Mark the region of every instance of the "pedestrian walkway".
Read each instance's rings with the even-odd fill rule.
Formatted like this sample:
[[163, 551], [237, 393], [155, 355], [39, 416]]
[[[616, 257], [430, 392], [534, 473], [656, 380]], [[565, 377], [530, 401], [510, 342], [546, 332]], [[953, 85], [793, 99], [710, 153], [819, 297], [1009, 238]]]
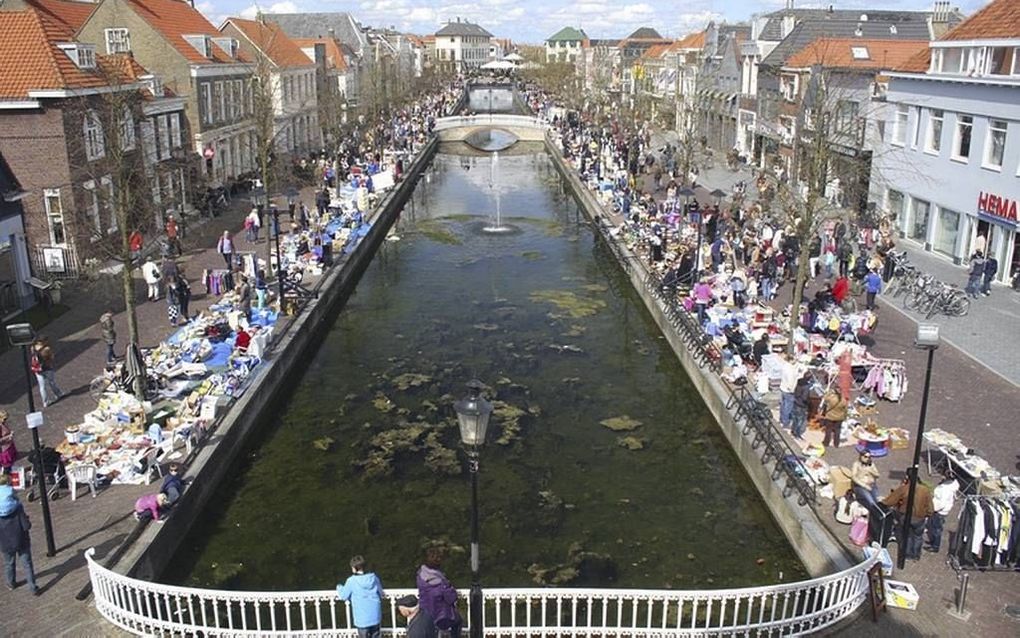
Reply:
[[[936, 315], [929, 319], [915, 311], [904, 310], [901, 298], [886, 300], [913, 320], [939, 324], [943, 338], [1015, 385], [1020, 386], [1020, 293], [1002, 284], [993, 284], [990, 297], [981, 296], [972, 300], [969, 313], [963, 317], [950, 317]], [[919, 267], [923, 272], [933, 275], [943, 282], [965, 287], [967, 279], [967, 266], [957, 266], [947, 259], [926, 251], [909, 240], [899, 239], [896, 249], [906, 249], [909, 261]]]
[[[101, 490], [95, 499], [85, 494], [72, 503], [65, 489], [51, 507], [57, 556], [47, 557], [41, 509], [37, 501], [29, 504], [26, 491], [18, 493], [33, 523], [32, 547], [38, 581], [44, 594], [33, 599], [25, 586], [0, 595], [1, 634], [5, 636], [114, 636], [120, 633], [96, 612], [89, 602], [77, 602], [74, 596], [89, 582], [83, 551], [93, 546], [100, 561], [116, 549], [138, 526], [132, 515], [134, 500], [140, 495], [158, 490], [158, 483], [150, 486], [119, 485]], [[107, 348], [101, 338], [98, 317], [109, 307], [113, 307], [118, 338], [116, 349], [122, 355], [128, 337], [118, 274], [104, 285], [81, 284], [64, 287], [65, 302], [71, 309], [46, 327], [57, 358], [57, 382], [67, 396], [44, 411], [45, 425], [39, 430], [44, 445], [55, 446], [62, 440], [64, 427], [81, 422], [81, 416], [96, 406], [88, 391], [90, 381], [103, 369]], [[190, 311], [195, 315], [216, 301], [215, 295], [207, 295], [199, 277], [205, 268], [223, 267], [222, 257], [215, 250], [216, 238], [226, 229], [234, 234], [238, 249], [265, 251], [263, 242], [254, 247], [243, 240], [242, 223], [251, 206], [246, 200], [236, 200], [225, 213], [200, 225], [189, 225], [182, 258], [178, 260], [193, 289]], [[0, 404], [11, 413], [10, 421], [22, 460], [32, 448], [30, 434], [23, 424], [27, 406], [23, 365], [20, 351], [13, 350], [0, 355]], [[155, 302], [144, 302], [146, 286], [136, 271], [135, 294], [141, 347], [153, 347], [171, 333], [165, 297]], [[315, 202], [311, 188], [300, 193], [306, 203]], [[37, 410], [41, 404], [33, 381]]]
[[[976, 352], [960, 346], [951, 333], [942, 335], [950, 341], [936, 352], [926, 426], [929, 430], [936, 427], [955, 432], [1004, 474], [1020, 474], [1020, 457], [1013, 425], [1020, 410], [1020, 394], [1008, 379], [983, 360], [993, 349], [989, 343]], [[967, 623], [956, 619], [946, 613], [954, 606], [958, 577], [946, 563], [947, 542], [944, 538], [941, 555], [925, 553], [919, 562], [910, 561], [903, 572], [896, 571], [893, 577], [914, 584], [921, 596], [919, 611], [891, 610], [876, 624], [861, 620], [837, 632], [844, 636], [1002, 636], [1016, 634], [1017, 623], [1005, 613], [1006, 606], [1020, 601], [1020, 583], [1013, 573], [972, 573], [967, 608], [973, 614]], [[896, 303], [900, 300], [882, 300], [879, 323], [868, 349], [878, 357], [905, 360], [910, 389], [900, 402], [879, 401], [872, 416], [880, 426], [904, 428], [912, 434], [909, 447], [892, 451], [876, 463], [881, 473], [879, 486], [883, 495], [895, 488], [911, 463], [923, 390], [926, 353], [913, 347], [917, 317], [893, 310], [886, 301]], [[852, 555], [862, 555], [848, 540], [849, 527], [836, 522], [830, 511], [834, 501], [823, 499], [817, 508], [818, 515]], [[730, 171], [713, 169], [699, 176], [698, 200], [708, 204], [705, 193], [714, 188], [726, 189]], [[858, 454], [852, 445], [827, 449], [824, 458], [831, 466], [851, 467]], [[965, 276], [963, 271], [942, 262], [927, 270], [948, 281]], [[770, 305], [779, 313], [791, 304], [793, 285], [785, 284]], [[1002, 350], [1016, 352], [1016, 335], [1020, 322], [1014, 321], [990, 329], [1014, 334]], [[1013, 292], [998, 286], [992, 297], [975, 300], [972, 308], [990, 300], [1005, 300]], [[824, 282], [819, 277], [806, 285], [805, 298], [809, 298]], [[958, 506], [946, 521], [946, 534], [955, 532]], [[915, 261], [925, 269], [938, 258], [923, 254]], [[939, 475], [930, 475], [922, 466], [921, 480], [938, 483]], [[978, 316], [996, 306], [990, 305], [971, 311]], [[652, 192], [652, 179], [645, 175], [644, 190]], [[895, 560], [898, 548], [894, 542], [888, 547]], [[801, 446], [790, 436], [789, 442], [795, 451]], [[777, 404], [778, 396], [773, 393], [766, 397]], [[975, 343], [986, 337], [970, 335]], [[955, 319], [943, 318], [942, 326]], [[968, 321], [969, 316], [954, 321]]]

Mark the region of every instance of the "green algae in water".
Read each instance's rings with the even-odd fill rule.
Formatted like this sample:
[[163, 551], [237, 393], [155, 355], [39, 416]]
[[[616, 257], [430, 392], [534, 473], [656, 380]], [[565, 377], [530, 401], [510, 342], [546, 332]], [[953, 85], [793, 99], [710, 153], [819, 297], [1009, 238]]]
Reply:
[[642, 422], [625, 415], [611, 418], [600, 421], [600, 424], [609, 429], [615, 431], [631, 431], [636, 429], [642, 425]]
[[430, 240], [445, 245], [460, 245], [464, 243], [458, 236], [451, 231], [437, 224], [424, 224], [418, 227], [418, 232]]
[[538, 261], [543, 259], [544, 255], [539, 251], [535, 251], [534, 250], [521, 252], [521, 256], [526, 260], [531, 261]]
[[593, 316], [606, 306], [606, 302], [599, 299], [590, 299], [581, 297], [573, 291], [561, 290], [539, 290], [531, 293], [528, 298], [535, 303], [548, 303], [553, 305], [557, 308], [566, 316], [576, 319]]
[[[619, 271], [586, 226], [574, 228], [572, 205], [535, 181], [548, 161], [540, 155], [501, 159], [502, 178], [515, 187], [503, 196], [504, 210], [531, 210], [543, 223], [518, 223], [520, 234], [494, 237], [462, 234], [463, 244], [436, 243], [417, 231], [422, 222], [460, 233], [454, 221], [432, 222], [432, 214], [491, 209], [491, 191], [458, 165], [458, 158], [442, 155], [426, 196], [397, 224], [404, 242], [384, 244], [352, 296], [281, 401], [266, 413], [267, 427], [224, 482], [171, 563], [165, 581], [197, 586], [276, 591], [332, 588], [349, 574], [348, 562], [354, 553], [366, 556], [387, 587], [412, 587], [423, 548], [434, 542], [462, 548], [468, 544], [471, 503], [466, 458], [461, 449], [453, 402], [465, 395], [465, 382], [476, 377], [489, 386], [490, 400], [504, 404], [492, 418], [478, 473], [483, 570], [487, 587], [531, 586], [535, 577], [575, 586], [655, 588], [738, 587], [794, 580], [806, 574], [691, 383]], [[567, 303], [600, 301], [577, 321], [552, 301], [531, 299], [543, 291], [568, 291]], [[453, 552], [442, 566], [456, 586], [470, 583], [468, 554]], [[598, 423], [621, 414], [644, 424], [636, 431], [613, 432]], [[569, 225], [579, 244], [545, 234], [547, 222]], [[617, 439], [639, 435], [646, 447], [633, 451], [620, 447]], [[430, 376], [418, 386], [397, 387], [402, 374]], [[540, 268], [519, 256], [531, 249], [545, 255]], [[316, 451], [311, 442], [324, 437], [336, 439], [329, 451]], [[550, 348], [550, 344], [575, 345], [582, 353]], [[497, 324], [500, 331], [476, 330], [474, 324]], [[595, 285], [624, 293], [608, 295]], [[550, 322], [549, 309], [562, 317]]]

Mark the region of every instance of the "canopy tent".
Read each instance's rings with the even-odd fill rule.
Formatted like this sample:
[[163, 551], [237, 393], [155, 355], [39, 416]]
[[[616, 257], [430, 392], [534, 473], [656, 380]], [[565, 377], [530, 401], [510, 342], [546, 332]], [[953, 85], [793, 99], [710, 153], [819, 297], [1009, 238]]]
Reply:
[[514, 63], [503, 60], [499, 60], [495, 61], [489, 62], [480, 67], [481, 69], [486, 70], [508, 70], [516, 68], [516, 65]]
[[503, 60], [507, 61], [516, 62], [524, 61], [524, 57], [516, 53], [511, 53], [505, 56], [504, 56]]

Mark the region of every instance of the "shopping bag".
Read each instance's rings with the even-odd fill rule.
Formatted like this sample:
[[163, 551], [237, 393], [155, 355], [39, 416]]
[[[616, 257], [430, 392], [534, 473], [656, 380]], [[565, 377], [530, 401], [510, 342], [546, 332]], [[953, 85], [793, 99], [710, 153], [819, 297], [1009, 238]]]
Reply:
[[849, 534], [849, 538], [854, 545], [861, 547], [867, 546], [868, 534], [868, 519], [863, 517], [858, 517], [852, 522]]

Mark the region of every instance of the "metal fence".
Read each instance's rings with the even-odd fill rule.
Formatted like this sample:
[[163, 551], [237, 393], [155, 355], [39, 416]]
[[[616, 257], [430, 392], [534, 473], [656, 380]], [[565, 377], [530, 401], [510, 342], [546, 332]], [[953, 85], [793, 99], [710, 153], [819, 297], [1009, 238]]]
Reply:
[[[803, 582], [759, 587], [698, 591], [571, 588], [507, 588], [484, 590], [483, 635], [487, 636], [790, 636], [812, 633], [852, 616], [868, 596], [868, 569], [878, 560], [877, 556], [840, 572]], [[356, 636], [349, 605], [337, 599], [336, 591], [276, 592], [225, 591], [174, 586], [140, 580], [115, 573], [94, 561], [92, 548], [85, 553], [98, 612], [123, 630], [139, 635], [262, 636]], [[416, 590], [387, 590], [383, 606], [383, 633], [389, 636], [404, 636], [395, 600]], [[469, 606], [468, 590], [459, 590], [459, 597]]]

